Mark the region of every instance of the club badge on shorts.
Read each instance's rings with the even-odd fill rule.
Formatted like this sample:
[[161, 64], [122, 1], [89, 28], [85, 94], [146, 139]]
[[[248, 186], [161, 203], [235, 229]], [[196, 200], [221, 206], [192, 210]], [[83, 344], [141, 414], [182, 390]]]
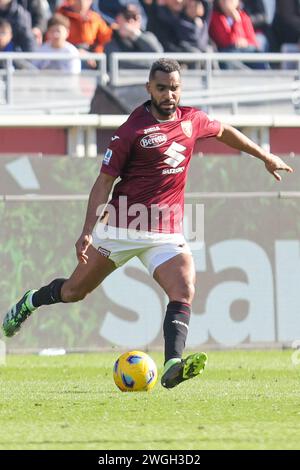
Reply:
[[108, 250], [100, 246], [99, 245], [98, 250], [101, 254], [102, 255], [107, 258], [109, 258], [109, 257], [111, 253], [112, 252]]
[[181, 124], [182, 131], [183, 131], [185, 135], [189, 138], [192, 136], [193, 130], [193, 126], [191, 121], [190, 120], [188, 121], [183, 121]]

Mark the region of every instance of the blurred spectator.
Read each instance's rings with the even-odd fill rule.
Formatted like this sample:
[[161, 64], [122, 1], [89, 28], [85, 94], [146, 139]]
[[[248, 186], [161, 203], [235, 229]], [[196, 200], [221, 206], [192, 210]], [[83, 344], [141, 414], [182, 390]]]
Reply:
[[[140, 6], [141, 4], [145, 12], [148, 19], [149, 14], [151, 14], [152, 9], [154, 5], [159, 6], [165, 6], [165, 4], [166, 0], [139, 0]], [[147, 23], [147, 27], [148, 29], [148, 25]]]
[[246, 13], [250, 16], [256, 35], [258, 46], [259, 52], [266, 52], [275, 49], [275, 45], [270, 24], [268, 22], [268, 17], [266, 8], [263, 0], [244, 0], [240, 3]]
[[273, 21], [275, 12], [275, 8], [276, 0], [263, 0], [263, 1], [267, 15], [267, 23], [271, 25]]
[[145, 30], [146, 28], [146, 24], [147, 20], [146, 15], [144, 9], [139, 1], [140, 0], [93, 0], [93, 8], [101, 14], [106, 21], [110, 24], [114, 23], [116, 17], [123, 7], [129, 4], [134, 4], [139, 7], [141, 11], [142, 21], [142, 29]]
[[185, 6], [181, 15], [180, 24], [181, 35], [185, 38], [186, 43], [195, 49], [195, 53], [200, 51], [204, 52], [207, 51], [209, 39], [208, 28], [211, 15], [211, 5], [208, 1], [194, 0], [186, 0]]
[[31, 28], [31, 20], [30, 13], [24, 9], [21, 5], [18, 4], [17, 0], [0, 0], [0, 18], [7, 20], [11, 25], [13, 33], [13, 41], [14, 45], [17, 50], [26, 51], [34, 51], [36, 45], [34, 37]]
[[[214, 8], [209, 29], [210, 35], [213, 40], [216, 44], [220, 52], [259, 52], [255, 32], [250, 18], [246, 12], [240, 8], [240, 4], [239, 0], [214, 0]], [[245, 65], [251, 68], [258, 69], [263, 69], [268, 68], [268, 65], [260, 62], [257, 63], [251, 62]], [[221, 68], [234, 67], [239, 66], [239, 64], [235, 62], [229, 63], [226, 64], [220, 64]]]
[[300, 2], [297, 0], [277, 0], [276, 5], [275, 14], [273, 22], [273, 29], [276, 36], [279, 42], [279, 46], [285, 43], [295, 44], [299, 42], [300, 34]]
[[165, 4], [165, 0], [139, 0], [139, 1], [143, 6], [146, 9], [150, 7], [153, 3], [157, 3], [157, 5], [164, 6]]
[[129, 3], [134, 4], [132, 3], [139, 4], [138, 0], [134, 1], [118, 0], [96, 0], [97, 5], [101, 13], [106, 16], [111, 20], [109, 21], [114, 21], [115, 17], [124, 6]]
[[[13, 40], [13, 31], [11, 25], [6, 19], [0, 18], [0, 52], [16, 52], [20, 51], [15, 47]], [[32, 64], [28, 61], [22, 60], [14, 60], [12, 63], [12, 69], [31, 69], [33, 68]], [[5, 60], [0, 60], [0, 68], [6, 68], [7, 64]]]
[[257, 51], [257, 42], [253, 26], [250, 18], [245, 11], [242, 10], [239, 5], [239, 0], [214, 0], [214, 7], [209, 30], [211, 37], [216, 44], [220, 52], [233, 52], [235, 51], [242, 52]]
[[47, 24], [47, 20], [49, 16], [49, 6], [46, 0], [18, 0], [18, 3], [23, 6], [23, 8], [29, 12], [31, 16], [32, 26], [32, 31], [38, 45], [41, 45], [43, 40], [43, 34], [45, 33]]
[[[0, 18], [0, 52], [12, 52], [17, 51], [13, 42], [13, 31], [11, 25], [6, 19]], [[23, 68], [23, 63], [25, 68], [31, 68], [30, 63], [23, 61], [13, 61], [13, 67], [19, 68]], [[2, 60], [0, 63], [0, 68], [6, 67], [6, 61]]]
[[147, 8], [148, 21], [147, 28], [150, 31], [156, 36], [163, 47], [165, 52], [195, 52], [195, 47], [186, 40], [185, 34], [186, 30], [182, 25], [182, 14], [185, 0], [165, 0], [163, 5], [157, 0], [153, 0], [151, 4]]
[[[123, 7], [117, 15], [115, 20], [116, 24], [112, 39], [105, 47], [105, 52], [109, 57], [112, 52], [163, 52], [163, 48], [154, 34], [148, 31], [144, 32], [141, 29], [141, 16], [139, 7], [133, 4], [128, 4], [127, 6]], [[133, 65], [133, 64], [129, 62], [126, 64], [122, 63], [122, 66], [127, 68]], [[139, 62], [139, 66], [144, 67], [148, 67], [148, 63], [144, 64]], [[136, 64], [134, 66], [136, 69]]]
[[68, 41], [75, 45], [79, 49], [81, 54], [87, 52], [103, 52], [105, 44], [110, 41], [112, 35], [112, 31], [101, 16], [97, 13], [91, 10], [92, 0], [71, 0], [64, 4], [59, 8], [58, 12], [69, 18], [70, 22], [70, 31]]
[[52, 60], [50, 55], [48, 60], [43, 60], [35, 61], [34, 64], [38, 69], [62, 70], [73, 74], [80, 73], [81, 69], [81, 62], [79, 58], [79, 53], [75, 46], [66, 41], [69, 34], [70, 26], [70, 22], [68, 18], [58, 13], [48, 20], [48, 24], [46, 36], [46, 41], [38, 50], [38, 52], [57, 53], [68, 53], [73, 57], [67, 60]]
[[9, 22], [2, 18], [0, 18], [0, 52], [11, 52], [15, 50], [13, 42], [13, 35], [12, 28]]
[[113, 23], [116, 16], [121, 9], [124, 5], [124, 3], [120, 0], [94, 0], [93, 3], [93, 9], [101, 14], [102, 16], [108, 24], [112, 24]]
[[51, 12], [53, 15], [56, 11], [64, 2], [63, 0], [46, 0], [49, 6]]

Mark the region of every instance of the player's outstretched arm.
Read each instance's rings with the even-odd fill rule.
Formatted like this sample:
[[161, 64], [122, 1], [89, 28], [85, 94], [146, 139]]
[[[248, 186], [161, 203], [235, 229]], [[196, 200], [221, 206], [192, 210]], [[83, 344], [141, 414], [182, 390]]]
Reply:
[[96, 180], [90, 193], [85, 220], [82, 232], [75, 245], [76, 247], [76, 253], [78, 261], [86, 264], [88, 259], [86, 252], [89, 246], [92, 242], [92, 232], [99, 216], [99, 207], [104, 207], [107, 203], [113, 184], [116, 178], [101, 172]]
[[233, 127], [226, 124], [222, 124], [222, 129], [220, 133], [217, 138], [220, 141], [235, 149], [237, 149], [258, 158], [263, 161], [268, 172], [272, 174], [276, 179], [276, 180], [281, 181], [281, 177], [278, 171], [283, 170], [292, 173], [293, 169], [282, 161], [281, 158], [266, 151], [242, 133]]

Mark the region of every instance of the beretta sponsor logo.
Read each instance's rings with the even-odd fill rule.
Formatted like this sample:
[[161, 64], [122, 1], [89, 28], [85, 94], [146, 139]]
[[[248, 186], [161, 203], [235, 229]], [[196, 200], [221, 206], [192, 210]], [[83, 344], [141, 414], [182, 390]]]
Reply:
[[151, 148], [158, 147], [164, 144], [167, 140], [167, 135], [162, 133], [155, 133], [151, 134], [142, 138], [140, 142], [140, 145], [144, 148]]

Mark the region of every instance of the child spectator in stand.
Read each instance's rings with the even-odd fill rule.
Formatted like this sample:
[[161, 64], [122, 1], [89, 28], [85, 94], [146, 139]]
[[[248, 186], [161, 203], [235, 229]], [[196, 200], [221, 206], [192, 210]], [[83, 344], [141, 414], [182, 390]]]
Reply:
[[[49, 59], [45, 60], [35, 61], [34, 64], [38, 69], [62, 70], [69, 73], [78, 74], [81, 70], [81, 62], [79, 58], [79, 53], [75, 46], [66, 41], [69, 34], [70, 22], [68, 18], [62, 15], [57, 13], [48, 21], [48, 24], [46, 36], [46, 42], [39, 48], [38, 52], [44, 52], [49, 53]], [[55, 60], [51, 59], [51, 53], [69, 53], [72, 58], [64, 60]]]
[[[20, 52], [20, 50], [15, 47], [13, 40], [13, 32], [11, 24], [3, 18], [0, 18], [0, 52]], [[12, 64], [12, 69], [33, 69], [32, 64], [28, 61], [22, 60], [14, 60]], [[6, 60], [0, 60], [0, 68], [6, 68]]]
[[0, 52], [12, 52], [15, 50], [13, 42], [13, 35], [12, 28], [9, 22], [2, 18], [0, 18]]
[[[91, 9], [92, 1], [94, 0], [70, 0], [58, 9], [58, 12], [69, 18], [70, 22], [70, 32], [68, 37], [68, 41], [77, 47], [82, 57], [88, 52], [93, 52], [102, 53], [104, 50], [104, 46], [111, 40], [112, 34], [112, 30], [100, 15]], [[82, 63], [84, 68], [97, 68], [97, 62], [91, 60]]]
[[11, 25], [13, 33], [13, 40], [15, 48], [20, 51], [29, 52], [34, 51], [36, 46], [35, 40], [31, 28], [31, 18], [29, 12], [25, 10], [22, 6], [18, 4], [17, 0], [0, 0], [0, 17], [8, 21]]

